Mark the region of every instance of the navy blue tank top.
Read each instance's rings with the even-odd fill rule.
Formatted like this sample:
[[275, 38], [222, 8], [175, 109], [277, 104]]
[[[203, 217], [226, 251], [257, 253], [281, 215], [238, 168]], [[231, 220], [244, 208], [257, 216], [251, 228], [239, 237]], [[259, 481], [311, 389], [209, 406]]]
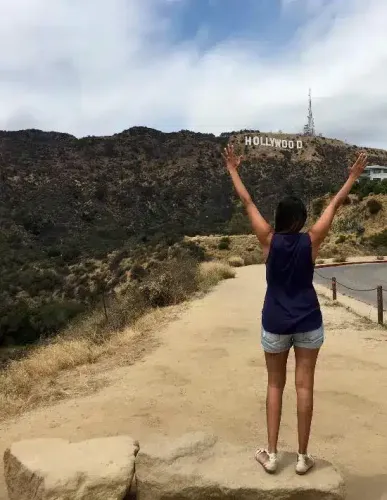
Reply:
[[267, 332], [277, 334], [285, 334], [302, 333], [318, 329], [322, 324], [322, 317], [319, 302], [313, 285], [314, 265], [312, 258], [312, 247], [309, 233], [283, 234], [275, 233], [272, 238], [270, 249], [266, 264], [266, 271], [267, 289], [262, 314], [262, 326]]

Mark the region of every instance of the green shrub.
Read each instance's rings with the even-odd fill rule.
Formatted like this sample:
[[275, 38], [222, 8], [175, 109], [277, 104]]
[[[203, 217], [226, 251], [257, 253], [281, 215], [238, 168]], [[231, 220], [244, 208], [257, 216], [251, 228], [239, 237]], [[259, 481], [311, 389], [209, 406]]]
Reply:
[[181, 259], [183, 260], [172, 259], [161, 264], [141, 283], [140, 290], [146, 301], [152, 307], [161, 307], [178, 304], [186, 299], [199, 289], [198, 280], [198, 263], [193, 259]]
[[230, 245], [225, 242], [220, 241], [218, 247], [219, 250], [228, 250]]
[[337, 244], [339, 244], [345, 242], [347, 238], [345, 235], [339, 235], [335, 242]]
[[358, 195], [362, 199], [373, 194], [373, 193], [378, 194], [387, 194], [387, 180], [383, 179], [382, 181], [378, 180], [374, 180], [360, 179], [361, 180], [352, 187], [352, 192]]
[[218, 249], [221, 250], [228, 250], [230, 247], [231, 239], [227, 236], [221, 238], [219, 243], [218, 245]]
[[352, 215], [344, 218], [337, 219], [333, 224], [334, 230], [338, 232], [349, 233], [353, 233], [355, 232], [359, 234], [364, 234], [364, 227], [359, 224], [358, 219], [356, 215]]
[[374, 215], [378, 213], [383, 208], [381, 203], [377, 200], [373, 198], [372, 198], [368, 200], [366, 205], [371, 215]]
[[350, 205], [351, 203], [351, 198], [348, 196], [344, 199], [343, 204], [344, 205]]
[[62, 253], [63, 260], [67, 263], [74, 263], [79, 257], [81, 252], [79, 248], [71, 247], [64, 249]]
[[123, 295], [119, 296], [110, 296], [101, 294], [99, 298], [100, 306], [106, 305], [106, 314], [101, 314], [96, 325], [96, 334], [103, 340], [107, 333], [114, 331], [119, 331], [132, 324], [144, 314], [149, 308], [149, 304], [137, 284], [132, 283], [127, 286]]
[[130, 275], [133, 280], [139, 281], [143, 279], [144, 279], [147, 274], [147, 272], [145, 268], [142, 265], [138, 264], [134, 264], [131, 269], [130, 271]]
[[177, 245], [173, 252], [173, 257], [183, 259], [188, 258], [192, 258], [197, 261], [200, 262], [207, 260], [206, 250], [197, 243], [193, 241], [184, 241]]
[[68, 302], [52, 302], [45, 304], [33, 311], [32, 324], [38, 332], [42, 332], [43, 335], [51, 335], [58, 332], [60, 330], [65, 327], [68, 322], [80, 313], [84, 311], [84, 307], [81, 303], [66, 301]]
[[73, 301], [53, 301], [38, 306], [25, 301], [20, 301], [9, 310], [7, 314], [2, 314], [0, 321], [0, 327], [1, 337], [11, 337], [17, 345], [32, 343], [36, 341], [43, 336], [45, 337], [54, 335], [67, 325], [69, 321], [85, 310], [85, 306]]
[[312, 205], [312, 213], [314, 217], [318, 217], [321, 215], [325, 202], [324, 198], [319, 198], [315, 200], [313, 200]]
[[48, 257], [57, 257], [61, 255], [61, 251], [60, 247], [53, 246], [47, 250], [47, 253]]
[[381, 232], [373, 235], [372, 235], [367, 239], [370, 245], [375, 248], [376, 247], [387, 247], [387, 229], [386, 229]]
[[129, 257], [129, 253], [128, 250], [124, 249], [116, 253], [115, 254], [112, 258], [109, 264], [109, 269], [112, 271], [116, 270], [119, 266], [122, 260], [125, 258]]
[[168, 235], [165, 237], [165, 241], [168, 246], [171, 246], [177, 243], [179, 240], [180, 239], [179, 236], [175, 235]]
[[168, 250], [166, 248], [162, 248], [158, 250], [156, 254], [158, 260], [163, 261], [167, 259], [168, 257]]

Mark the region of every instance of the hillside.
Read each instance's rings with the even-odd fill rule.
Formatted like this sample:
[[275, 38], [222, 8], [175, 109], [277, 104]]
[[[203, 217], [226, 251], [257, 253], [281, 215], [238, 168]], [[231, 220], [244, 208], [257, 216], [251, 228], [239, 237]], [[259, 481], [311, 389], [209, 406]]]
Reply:
[[[39, 243], [43, 249], [66, 243], [66, 247], [74, 246], [74, 254], [80, 250], [93, 252], [96, 245], [103, 250], [128, 237], [167, 231], [197, 234], [219, 231], [226, 225], [233, 211], [233, 190], [222, 164], [220, 153], [228, 138], [185, 131], [167, 134], [151, 129], [136, 127], [110, 137], [92, 137], [77, 139], [69, 135], [32, 130], [0, 133], [1, 181], [1, 223], [21, 230], [23, 239]], [[355, 157], [358, 149], [338, 141], [321, 138], [293, 137], [303, 140], [303, 149], [285, 150], [262, 146], [244, 146], [244, 133], [230, 135], [231, 140], [239, 145], [246, 158], [242, 173], [257, 202], [261, 204], [266, 216], [271, 216], [275, 201], [286, 192], [294, 191], [302, 197], [315, 198], [336, 187], [345, 177], [347, 167]], [[370, 163], [387, 164], [387, 152], [382, 150], [368, 150]], [[285, 135], [270, 134], [274, 137], [290, 137]]]
[[[1, 164], [0, 187], [0, 299], [0, 341], [16, 339], [24, 342], [54, 332], [82, 310], [101, 300], [101, 295], [123, 285], [127, 280], [127, 273], [139, 275], [156, 264], [171, 256], [187, 254], [201, 260], [205, 259], [205, 250], [196, 242], [183, 240], [184, 236], [245, 233], [249, 230], [221, 160], [221, 151], [230, 138], [247, 158], [241, 172], [245, 182], [266, 217], [271, 218], [278, 199], [286, 193], [296, 193], [308, 202], [336, 188], [345, 178], [348, 166], [355, 158], [359, 148], [321, 137], [311, 138], [268, 133], [272, 137], [302, 139], [304, 148], [291, 150], [262, 146], [245, 146], [245, 134], [266, 136], [260, 132], [244, 131], [217, 136], [190, 132], [165, 133], [142, 127], [135, 127], [110, 137], [89, 137], [78, 139], [70, 135], [36, 130], [13, 132], [0, 132], [0, 158]], [[387, 151], [368, 149], [370, 163], [387, 164]]]
[[[351, 194], [346, 203], [339, 211], [335, 219], [331, 231], [320, 249], [320, 259], [332, 259], [336, 261], [342, 261], [349, 257], [353, 257], [369, 255], [380, 255], [387, 256], [387, 195], [371, 195], [359, 200], [358, 195]], [[186, 237], [185, 241], [196, 244], [208, 255], [215, 259], [231, 263], [235, 265], [247, 265], [263, 262], [263, 257], [257, 242], [256, 237], [252, 234], [225, 236], [217, 235]], [[310, 227], [332, 198], [329, 194], [311, 202], [311, 212], [316, 214], [309, 219], [306, 227]], [[241, 226], [249, 228], [247, 217], [241, 214], [240, 218]]]
[[[333, 223], [331, 232], [321, 250], [321, 256], [325, 257], [351, 256], [372, 254], [387, 255], [387, 195], [377, 194], [379, 195], [371, 194], [364, 198], [356, 194], [349, 196], [346, 204], [339, 211]], [[318, 212], [324, 208], [330, 200], [329, 195], [313, 203], [318, 206]]]

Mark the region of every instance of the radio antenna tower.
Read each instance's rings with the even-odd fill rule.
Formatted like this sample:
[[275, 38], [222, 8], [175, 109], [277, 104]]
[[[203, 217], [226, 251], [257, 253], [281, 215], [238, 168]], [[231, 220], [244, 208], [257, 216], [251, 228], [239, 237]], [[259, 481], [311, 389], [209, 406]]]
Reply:
[[311, 89], [309, 89], [309, 98], [308, 115], [308, 119], [307, 123], [304, 127], [304, 135], [307, 136], [315, 136], [315, 132], [314, 121], [312, 110]]

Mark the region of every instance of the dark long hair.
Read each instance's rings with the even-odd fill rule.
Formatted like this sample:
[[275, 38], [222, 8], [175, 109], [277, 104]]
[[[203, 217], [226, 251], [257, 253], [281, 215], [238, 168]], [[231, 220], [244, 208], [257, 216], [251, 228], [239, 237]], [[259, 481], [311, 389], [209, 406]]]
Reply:
[[276, 210], [275, 219], [275, 232], [280, 233], [299, 233], [305, 224], [307, 217], [307, 210], [302, 200], [294, 196], [287, 196], [279, 202]]

